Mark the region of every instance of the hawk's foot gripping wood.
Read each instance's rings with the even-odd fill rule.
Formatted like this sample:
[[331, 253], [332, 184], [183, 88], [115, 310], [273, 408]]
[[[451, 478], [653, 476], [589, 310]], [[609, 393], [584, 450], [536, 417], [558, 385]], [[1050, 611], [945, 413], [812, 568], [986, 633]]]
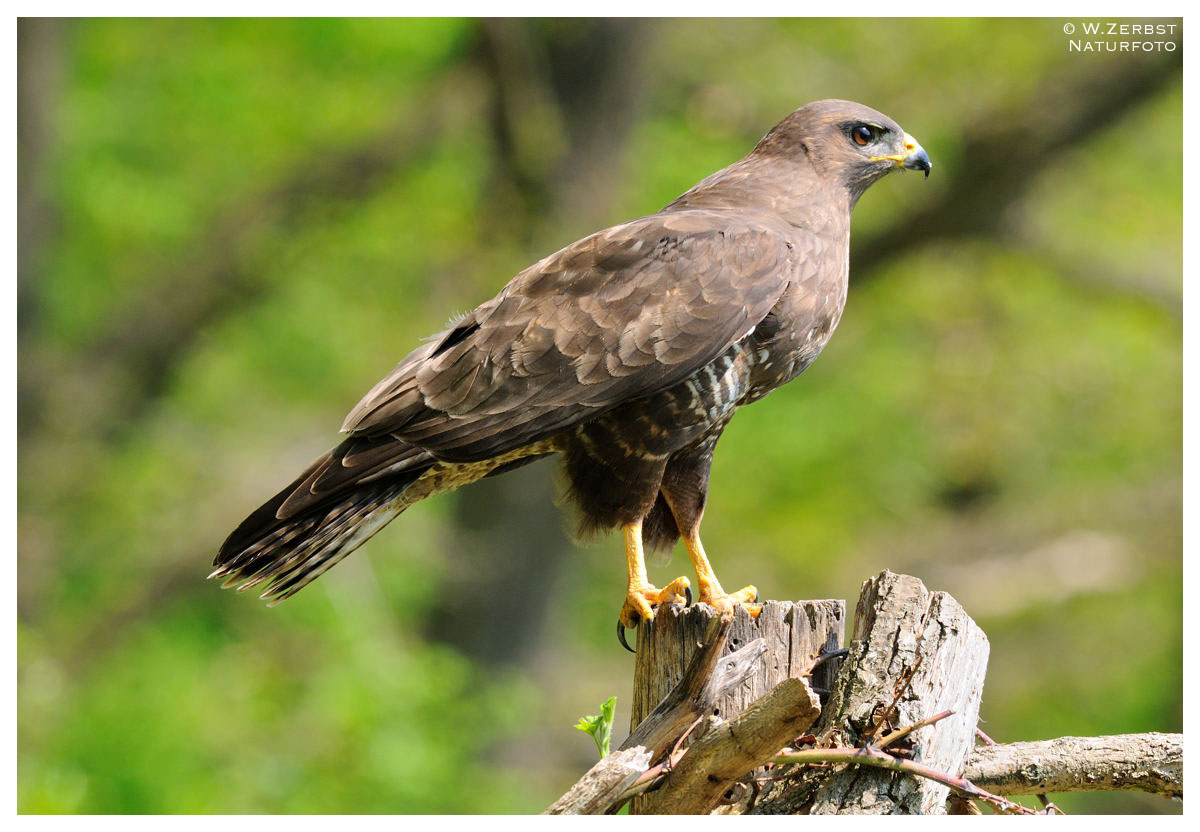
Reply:
[[688, 578], [680, 576], [665, 587], [660, 589], [648, 584], [629, 587], [619, 618], [622, 628], [635, 628], [642, 620], [652, 620], [654, 616], [653, 606], [664, 603], [690, 604], [691, 598], [690, 582]]
[[619, 616], [617, 630], [619, 640], [624, 647], [632, 652], [625, 638], [625, 629], [637, 627], [642, 621], [652, 620], [654, 616], [653, 607], [661, 603], [674, 603], [691, 604], [690, 581], [685, 577], [677, 578], [661, 589], [649, 583], [646, 572], [642, 539], [642, 522], [638, 522], [623, 526], [628, 573], [627, 595]]
[[736, 606], [743, 606], [752, 618], [757, 618], [762, 609], [762, 604], [755, 603], [758, 597], [757, 589], [753, 585], [749, 585], [733, 593], [723, 593], [714, 595], [708, 598], [701, 597], [698, 601], [709, 605], [724, 615], [734, 613]]
[[757, 618], [761, 610], [761, 605], [756, 604], [758, 593], [755, 586], [749, 585], [733, 593], [725, 593], [708, 560], [698, 534], [684, 535], [684, 543], [696, 571], [699, 585], [699, 602], [708, 604], [722, 614], [732, 614], [737, 605], [744, 605], [751, 616]]

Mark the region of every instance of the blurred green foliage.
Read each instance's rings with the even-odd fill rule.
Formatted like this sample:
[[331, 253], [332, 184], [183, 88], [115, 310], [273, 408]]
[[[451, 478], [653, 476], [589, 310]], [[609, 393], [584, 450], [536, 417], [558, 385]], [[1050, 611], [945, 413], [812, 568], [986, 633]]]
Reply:
[[[525, 264], [598, 227], [650, 212], [745, 151], [783, 114], [813, 98], [846, 97], [883, 109], [919, 138], [935, 160], [933, 178], [891, 177], [865, 197], [854, 222], [857, 243], [972, 175], [962, 131], [988, 113], [1017, 114], [1041, 92], [1102, 58], [1070, 54], [1054, 20], [661, 20], [639, 46], [638, 105], [603, 195], [576, 188], [576, 203], [597, 213], [522, 210], [508, 188], [493, 125], [496, 87], [482, 23], [468, 20], [108, 20], [69, 21], [32, 46], [58, 70], [32, 101], [48, 128], [21, 148], [40, 203], [21, 214], [35, 231], [21, 331], [18, 809], [23, 812], [531, 812], [545, 807], [591, 763], [570, 720], [633, 671], [611, 636], [624, 582], [617, 540], [564, 550], [553, 593], [521, 601], [546, 613], [526, 661], [492, 667], [435, 638], [446, 603], [470, 616], [473, 599], [456, 595], [457, 573], [487, 564], [487, 545], [462, 553], [453, 495], [420, 505], [299, 597], [274, 610], [203, 582], [209, 560], [228, 529], [330, 445], [344, 412], [420, 338], [489, 296]], [[983, 714], [996, 740], [1181, 729], [1181, 464], [1182, 84], [1177, 80], [1037, 171], [994, 234], [945, 238], [890, 259], [858, 285], [831, 348], [803, 378], [737, 416], [717, 452], [705, 534], [726, 586], [754, 582], [771, 598], [855, 597], [861, 580], [884, 567], [912, 573], [960, 598], [993, 640]], [[142, 301], [156, 291], [188, 308], [218, 290], [231, 296], [193, 323], [161, 382], [139, 386], [137, 360], [93, 375], [129, 331], [174, 326]], [[396, 157], [369, 186], [311, 201], [271, 197], [284, 182], [394, 130]], [[544, 72], [557, 47], [589, 37], [588, 21], [515, 22]], [[1174, 811], [1172, 804], [1136, 794], [1055, 798], [1068, 811]], [[198, 286], [193, 277], [216, 257], [224, 265]], [[657, 577], [687, 572], [681, 553]], [[1026, 176], [1014, 146], [1012, 176]], [[538, 153], [566, 152], [547, 138]], [[137, 406], [112, 404], [128, 389]]]

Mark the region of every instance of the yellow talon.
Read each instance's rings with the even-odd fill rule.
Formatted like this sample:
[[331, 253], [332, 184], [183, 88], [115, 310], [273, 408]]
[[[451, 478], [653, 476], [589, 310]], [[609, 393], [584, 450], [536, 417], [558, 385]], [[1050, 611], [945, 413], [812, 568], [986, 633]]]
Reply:
[[685, 577], [678, 577], [661, 590], [649, 584], [632, 585], [628, 588], [626, 598], [619, 617], [621, 624], [626, 628], [636, 627], [642, 621], [653, 620], [654, 614], [653, 606], [663, 603], [687, 603], [687, 597], [690, 592], [690, 581]]
[[[664, 603], [691, 603], [690, 581], [685, 577], [679, 577], [660, 590], [648, 581], [645, 565], [642, 538], [642, 522], [638, 521], [623, 526], [628, 574], [628, 581], [626, 597], [618, 618], [618, 638], [624, 646], [632, 651], [625, 638], [625, 630], [637, 627], [641, 622], [654, 620], [654, 606]], [[756, 603], [758, 596], [756, 587], [749, 585], [733, 593], [725, 593], [714, 573], [696, 533], [682, 537], [697, 574], [699, 589], [699, 602], [708, 604], [723, 615], [732, 614], [739, 605], [744, 606], [749, 614], [756, 619], [761, 612], [762, 606]]]
[[721, 591], [718, 583], [715, 591], [707, 593], [702, 592], [699, 599], [700, 603], [706, 603], [723, 614], [734, 612], [735, 607], [739, 605], [745, 606], [752, 617], [756, 618], [761, 611], [761, 605], [755, 604], [758, 596], [757, 589], [752, 585], [747, 586], [733, 593], [725, 593]]
[[642, 540], [642, 522], [624, 525], [625, 546], [627, 559], [628, 577], [627, 595], [619, 616], [620, 626], [627, 628], [636, 627], [640, 622], [652, 620], [654, 616], [653, 607], [661, 603], [687, 603], [690, 597], [690, 581], [685, 577], [679, 577], [661, 590], [649, 583], [646, 572]]
[[746, 605], [751, 616], [756, 618], [761, 611], [761, 606], [753, 603], [759, 598], [756, 586], [749, 585], [733, 593], [725, 593], [708, 560], [698, 534], [684, 536], [683, 540], [697, 573], [700, 590], [698, 599], [700, 603], [706, 603], [723, 614], [732, 613], [737, 605]]

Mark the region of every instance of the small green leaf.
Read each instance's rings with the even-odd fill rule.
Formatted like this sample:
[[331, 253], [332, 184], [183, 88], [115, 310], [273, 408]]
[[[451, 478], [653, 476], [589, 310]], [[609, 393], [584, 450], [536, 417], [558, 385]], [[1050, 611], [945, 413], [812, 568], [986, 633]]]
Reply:
[[612, 726], [614, 720], [616, 696], [614, 695], [601, 705], [601, 714], [581, 717], [575, 728], [592, 736], [601, 758], [607, 756], [610, 750]]

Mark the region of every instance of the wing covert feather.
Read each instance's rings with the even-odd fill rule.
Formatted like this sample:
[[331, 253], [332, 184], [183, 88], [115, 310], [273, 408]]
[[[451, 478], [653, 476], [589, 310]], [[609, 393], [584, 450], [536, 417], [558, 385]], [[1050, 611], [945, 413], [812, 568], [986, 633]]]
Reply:
[[656, 392], [680, 381], [721, 354], [765, 317], [783, 294], [791, 278], [791, 237], [772, 216], [745, 217], [717, 211], [691, 211], [645, 218], [589, 236], [524, 270], [495, 297], [409, 355], [354, 408], [342, 429], [366, 435], [389, 433], [445, 459], [466, 460], [493, 456], [543, 438], [630, 400]]

